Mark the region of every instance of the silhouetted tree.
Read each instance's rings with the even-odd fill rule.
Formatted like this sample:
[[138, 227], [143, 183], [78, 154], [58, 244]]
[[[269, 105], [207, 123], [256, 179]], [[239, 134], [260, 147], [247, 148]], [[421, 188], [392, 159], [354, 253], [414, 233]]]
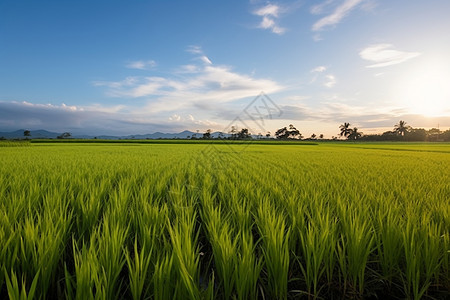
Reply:
[[427, 136], [427, 140], [430, 141], [439, 141], [440, 129], [436, 128], [431, 128], [426, 132]]
[[287, 139], [289, 135], [287, 127], [282, 127], [284, 128], [278, 129], [275, 133], [275, 137], [278, 139]]
[[324, 137], [323, 133], [322, 135], [321, 133], [319, 136], [320, 139], [323, 139]]
[[303, 137], [299, 131], [291, 124], [289, 125], [289, 129], [286, 127], [281, 128], [276, 131], [275, 135], [277, 139], [300, 139]]
[[350, 129], [350, 133], [347, 138], [350, 140], [355, 140], [359, 139], [362, 135], [362, 132], [358, 132], [358, 130], [355, 126], [353, 129]]
[[313, 133], [311, 136], [311, 139], [316, 139], [316, 134]]
[[272, 133], [268, 132], [266, 134], [266, 138], [270, 138], [271, 134]]
[[251, 134], [250, 134], [248, 129], [247, 128], [243, 128], [242, 130], [241, 128], [241, 131], [237, 133], [237, 138], [240, 139], [247, 139], [251, 137]]
[[350, 123], [345, 123], [341, 125], [340, 126], [340, 136], [348, 137], [348, 136], [351, 132]]
[[[65, 132], [60, 135], [56, 137], [59, 139], [62, 139], [71, 137], [72, 136], [70, 132]], [[132, 138], [134, 138], [133, 136]]]
[[26, 138], [31, 136], [31, 132], [29, 130], [25, 130], [23, 134], [25, 136], [23, 137], [27, 137]]
[[56, 138], [61, 139], [63, 139], [71, 137], [73, 135], [69, 132], [66, 132], [62, 133], [63, 134], [57, 136]]
[[447, 130], [443, 132], [442, 131], [441, 138], [444, 141], [450, 141], [450, 129], [448, 130]]
[[395, 132], [400, 135], [403, 136], [407, 133], [410, 128], [410, 126], [406, 125], [406, 122], [401, 120], [400, 119], [399, 123], [394, 126], [394, 132]]
[[425, 129], [421, 128], [410, 128], [407, 135], [405, 137], [406, 140], [409, 141], [426, 141], [427, 137], [427, 133]]
[[230, 138], [232, 139], [236, 139], [237, 137], [237, 132], [238, 134], [236, 126], [231, 126], [231, 129], [229, 133], [231, 134]]
[[210, 139], [211, 137], [211, 129], [207, 129], [205, 133], [203, 135], [203, 139]]

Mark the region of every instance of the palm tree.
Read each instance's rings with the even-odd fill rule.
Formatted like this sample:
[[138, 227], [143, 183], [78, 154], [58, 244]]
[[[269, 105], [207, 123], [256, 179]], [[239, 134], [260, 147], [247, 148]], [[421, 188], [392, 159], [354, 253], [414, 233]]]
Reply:
[[402, 120], [400, 120], [399, 123], [394, 126], [394, 132], [395, 132], [400, 135], [403, 136], [407, 133], [410, 128], [410, 126], [405, 124], [407, 123], [406, 122]]
[[341, 125], [340, 124], [340, 128], [339, 126], [341, 133], [340, 131], [340, 136], [348, 137], [350, 134], [352, 129], [350, 127], [350, 123], [345, 123]]
[[353, 129], [348, 129], [350, 130], [350, 134], [348, 135], [348, 139], [351, 140], [355, 140], [359, 139], [362, 135], [362, 132], [358, 132], [358, 130], [355, 126]]

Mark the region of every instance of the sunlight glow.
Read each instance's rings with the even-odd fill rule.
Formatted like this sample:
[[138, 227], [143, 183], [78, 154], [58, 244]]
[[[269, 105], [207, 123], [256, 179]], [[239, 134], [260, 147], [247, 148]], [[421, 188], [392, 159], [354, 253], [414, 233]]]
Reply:
[[432, 60], [426, 60], [416, 65], [406, 72], [398, 81], [396, 97], [400, 102], [410, 113], [433, 117], [450, 115], [450, 71], [448, 68], [449, 62], [444, 59], [435, 58]]

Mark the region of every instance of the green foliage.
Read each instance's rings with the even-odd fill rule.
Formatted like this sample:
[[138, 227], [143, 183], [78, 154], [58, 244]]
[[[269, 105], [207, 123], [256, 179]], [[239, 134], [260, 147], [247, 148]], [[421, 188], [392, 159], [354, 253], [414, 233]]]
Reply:
[[239, 142], [205, 144], [203, 140], [195, 144], [165, 143], [73, 143], [68, 139], [58, 143], [26, 143], [28, 147], [0, 147], [0, 298], [25, 299], [227, 299], [358, 298], [393, 296], [399, 298], [444, 298], [449, 289], [450, 209], [448, 198], [450, 191], [450, 145], [443, 143], [423, 144], [409, 143], [323, 143], [313, 146], [293, 142], [255, 143], [243, 147]]

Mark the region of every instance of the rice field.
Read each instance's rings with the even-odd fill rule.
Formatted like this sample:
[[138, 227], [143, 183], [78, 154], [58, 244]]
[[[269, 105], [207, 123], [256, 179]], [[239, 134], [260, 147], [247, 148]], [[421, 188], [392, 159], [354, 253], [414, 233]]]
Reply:
[[283, 145], [186, 144], [66, 143], [33, 143], [27, 145], [0, 147], [0, 289], [0, 298], [21, 299], [354, 299], [372, 298], [448, 299], [450, 292], [450, 144], [373, 144], [331, 143]]

